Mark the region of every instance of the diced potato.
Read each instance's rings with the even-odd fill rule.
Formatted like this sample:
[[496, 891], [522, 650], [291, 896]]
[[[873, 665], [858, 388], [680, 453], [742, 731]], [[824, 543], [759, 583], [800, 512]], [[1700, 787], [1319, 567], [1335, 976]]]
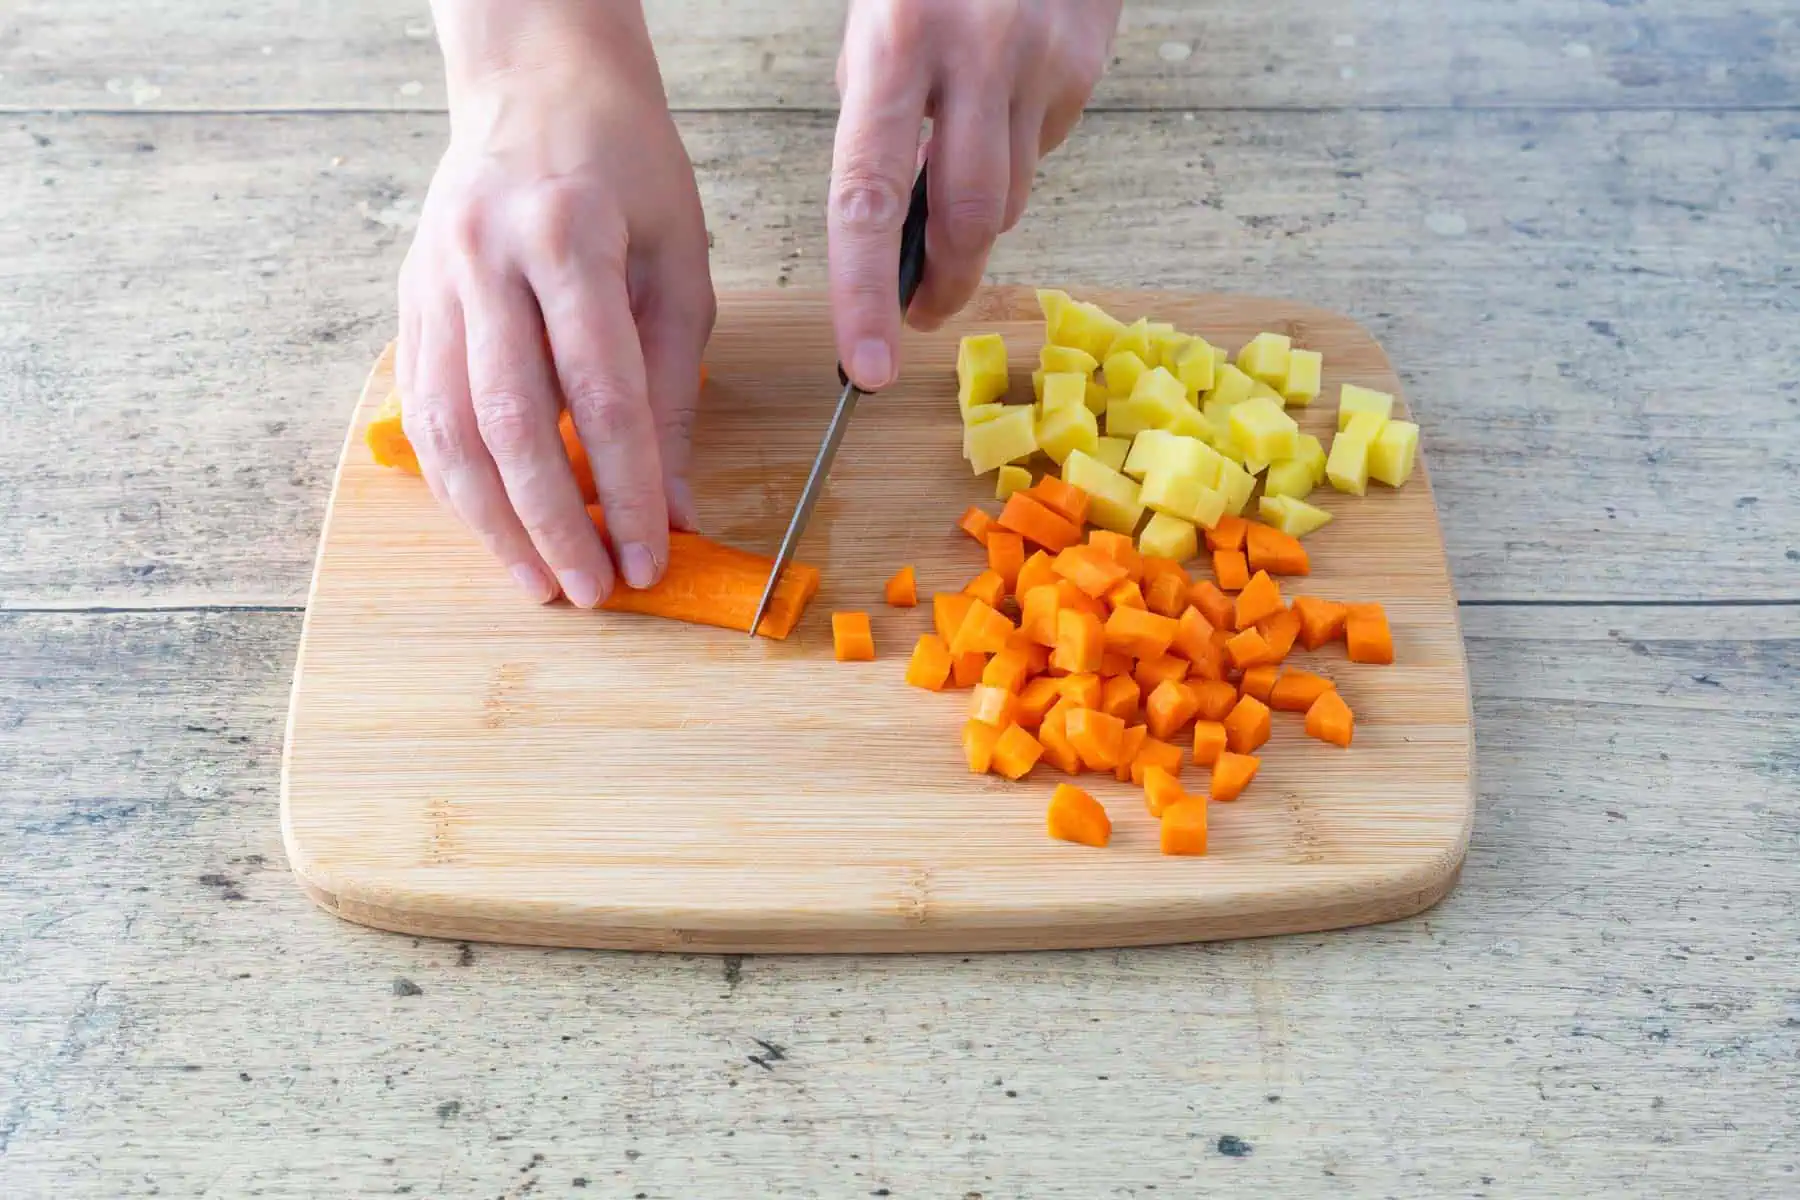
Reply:
[[1072, 301], [1059, 307], [1054, 318], [1047, 318], [1047, 340], [1053, 344], [1081, 349], [1096, 359], [1103, 359], [1112, 342], [1126, 328], [1122, 323], [1092, 303]]
[[1117, 472], [1122, 470], [1132, 445], [1131, 439], [1117, 437], [1103, 436], [1098, 439], [1098, 445], [1092, 456]]
[[1142, 361], [1146, 361], [1151, 356], [1149, 332], [1149, 322], [1145, 319], [1141, 318], [1122, 329], [1114, 338], [1102, 356], [1102, 361], [1119, 354], [1132, 353]]
[[1067, 292], [1055, 289], [1037, 289], [1035, 295], [1046, 322], [1047, 327], [1054, 326], [1059, 319], [1063, 310], [1074, 302]]
[[1152, 366], [1166, 366], [1172, 371], [1179, 354], [1192, 339], [1168, 323], [1151, 322], [1148, 328], [1152, 358], [1145, 361]]
[[1008, 406], [1000, 403], [990, 403], [973, 407], [964, 411], [963, 420], [965, 426], [972, 426], [993, 420], [1005, 414], [1008, 410]]
[[1040, 368], [1045, 372], [1072, 372], [1084, 375], [1092, 375], [1099, 367], [1098, 361], [1083, 350], [1077, 348], [1047, 344], [1040, 349]]
[[1140, 433], [1130, 440], [1130, 450], [1120, 471], [1128, 476], [1141, 481], [1146, 474], [1160, 464], [1166, 444], [1176, 436], [1166, 431], [1151, 428]]
[[1205, 403], [1209, 410], [1214, 405], [1227, 408], [1250, 398], [1255, 381], [1233, 365], [1227, 364], [1215, 370], [1215, 381], [1207, 396]]
[[1360, 496], [1366, 493], [1371, 442], [1369, 438], [1345, 430], [1334, 437], [1327, 461], [1327, 477], [1332, 486], [1341, 491]]
[[1107, 433], [1112, 436], [1131, 436], [1148, 429], [1161, 428], [1174, 420], [1180, 409], [1186, 406], [1186, 393], [1179, 381], [1164, 368], [1158, 367], [1142, 373], [1128, 399], [1110, 401], [1107, 413]]
[[1219, 432], [1213, 441], [1222, 449], [1231, 449], [1230, 428], [1230, 412], [1237, 405], [1208, 397], [1201, 409], [1204, 419]]
[[957, 361], [957, 373], [959, 385], [959, 405], [963, 411], [992, 402], [1004, 396], [1009, 384], [1007, 352], [1003, 338], [998, 334], [967, 335], [960, 340]]
[[1031, 405], [1007, 406], [1002, 414], [984, 422], [964, 427], [964, 452], [975, 474], [982, 474], [1003, 465], [1027, 458], [1038, 449], [1034, 422], [1035, 410]]
[[1294, 457], [1298, 451], [1298, 425], [1276, 401], [1259, 396], [1232, 407], [1230, 415], [1230, 427], [1234, 443], [1244, 459], [1265, 464], [1279, 459]]
[[1312, 464], [1299, 456], [1277, 462], [1270, 465], [1264, 478], [1264, 495], [1304, 499], [1316, 485]]
[[1210, 447], [1197, 439], [1159, 430], [1148, 430], [1136, 436], [1123, 469], [1126, 475], [1142, 480], [1151, 473], [1164, 472], [1193, 479], [1203, 487], [1216, 486], [1222, 457]]
[[1315, 486], [1325, 481], [1325, 472], [1327, 457], [1325, 449], [1319, 439], [1312, 434], [1302, 433], [1299, 439], [1299, 450], [1295, 458], [1308, 464], [1312, 472], [1312, 481]]
[[1003, 501], [1007, 499], [1015, 492], [1023, 490], [1032, 485], [1032, 475], [1028, 469], [1012, 465], [1001, 466], [997, 473], [995, 495], [995, 499]]
[[1126, 398], [1130, 396], [1139, 378], [1149, 369], [1143, 358], [1133, 351], [1127, 350], [1107, 355], [1103, 365], [1106, 390], [1113, 397]]
[[1088, 521], [1099, 527], [1129, 536], [1134, 532], [1144, 510], [1138, 484], [1084, 451], [1076, 450], [1063, 462], [1062, 477], [1064, 481], [1087, 492], [1089, 496]]
[[[1072, 451], [1079, 449], [1091, 454], [1098, 448], [1098, 423], [1094, 414], [1082, 403], [1078, 401], [1053, 409], [1047, 407], [1036, 427], [1036, 439], [1038, 447], [1059, 464], [1066, 459]], [[1047, 398], [1051, 387], [1047, 384]]]
[[1186, 389], [1191, 399], [1212, 388], [1215, 381], [1213, 348], [1201, 338], [1192, 338], [1178, 350], [1174, 364], [1167, 364]]
[[1071, 406], [1086, 410], [1086, 386], [1088, 379], [1086, 375], [1072, 372], [1047, 372], [1043, 377], [1043, 382], [1041, 403], [1043, 412], [1047, 414], [1061, 408]]
[[1372, 447], [1382, 431], [1389, 422], [1388, 419], [1372, 412], [1355, 414], [1342, 432], [1366, 439]]
[[1256, 478], [1235, 462], [1227, 458], [1221, 461], [1219, 489], [1225, 496], [1227, 512], [1238, 515], [1243, 513], [1255, 488]]
[[1110, 405], [1111, 396], [1102, 384], [1089, 377], [1086, 384], [1085, 393], [1085, 402], [1090, 411], [1098, 416], [1104, 413]]
[[1199, 410], [1189, 405], [1184, 405], [1167, 424], [1165, 428], [1169, 432], [1195, 439], [1211, 445], [1216, 439], [1216, 427], [1209, 422]]
[[1251, 390], [1250, 399], [1264, 398], [1285, 407], [1285, 397], [1277, 390], [1261, 380], [1253, 380]]
[[1198, 538], [1196, 527], [1191, 523], [1158, 511], [1152, 515], [1139, 537], [1139, 549], [1143, 554], [1183, 562], [1198, 555]]
[[1273, 497], [1266, 495], [1259, 502], [1259, 515], [1263, 521], [1296, 538], [1305, 536], [1332, 521], [1332, 514], [1302, 500], [1289, 497]]
[[1369, 473], [1372, 478], [1391, 487], [1400, 487], [1407, 481], [1414, 467], [1419, 440], [1419, 426], [1411, 422], [1389, 420], [1372, 445], [1369, 458]]
[[1140, 500], [1147, 508], [1209, 528], [1217, 524], [1226, 507], [1225, 496], [1220, 492], [1202, 485], [1194, 477], [1181, 475], [1165, 470], [1157, 470], [1146, 476], [1140, 490]]
[[1228, 351], [1222, 346], [1214, 345], [1212, 349], [1214, 360], [1214, 373], [1216, 378], [1225, 367], [1231, 364], [1231, 357]]
[[1041, 404], [1043, 395], [1044, 380], [1049, 372], [1041, 367], [1032, 372], [1032, 380], [1034, 399]]
[[1238, 352], [1237, 367], [1248, 375], [1275, 386], [1285, 381], [1292, 339], [1284, 335], [1265, 332], [1257, 335]]
[[1306, 407], [1319, 395], [1322, 375], [1322, 354], [1316, 350], [1294, 349], [1290, 351], [1286, 378], [1279, 389], [1289, 407]]
[[1395, 398], [1390, 394], [1347, 383], [1341, 389], [1337, 421], [1337, 428], [1341, 431], [1347, 427], [1351, 418], [1359, 413], [1370, 412], [1376, 413], [1385, 420], [1391, 417]]

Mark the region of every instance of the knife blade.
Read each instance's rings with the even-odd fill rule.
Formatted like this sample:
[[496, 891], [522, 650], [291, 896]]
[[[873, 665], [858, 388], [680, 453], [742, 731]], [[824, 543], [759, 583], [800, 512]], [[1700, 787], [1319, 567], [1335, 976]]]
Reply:
[[[807, 525], [863, 391], [851, 382], [840, 360], [837, 373], [843, 389], [800, 498], [778, 550], [778, 554], [753, 618], [750, 635], [755, 637], [782, 576]], [[927, 164], [922, 164], [914, 184], [902, 230], [899, 260], [899, 297], [903, 318], [923, 277], [928, 206]]]

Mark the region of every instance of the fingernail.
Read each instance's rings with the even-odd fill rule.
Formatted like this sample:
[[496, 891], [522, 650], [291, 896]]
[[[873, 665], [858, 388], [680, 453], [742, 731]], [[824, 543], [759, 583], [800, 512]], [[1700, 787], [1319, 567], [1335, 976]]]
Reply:
[[879, 339], [866, 339], [857, 343], [853, 349], [850, 367], [853, 375], [862, 388], [872, 390], [885, 387], [892, 381], [892, 358], [886, 343]]
[[601, 597], [599, 581], [592, 575], [579, 571], [566, 571], [558, 574], [563, 592], [572, 604], [584, 608], [592, 608], [599, 604]]
[[635, 589], [646, 589], [654, 585], [656, 578], [656, 560], [649, 547], [641, 543], [632, 543], [625, 546], [621, 553], [621, 564], [627, 583]]
[[532, 564], [520, 563], [511, 567], [511, 574], [518, 585], [532, 600], [541, 604], [550, 602], [556, 596], [556, 586], [547, 574]]
[[675, 528], [689, 532], [697, 531], [698, 527], [697, 511], [690, 486], [686, 480], [677, 478], [669, 481], [666, 488], [667, 503], [671, 522]]

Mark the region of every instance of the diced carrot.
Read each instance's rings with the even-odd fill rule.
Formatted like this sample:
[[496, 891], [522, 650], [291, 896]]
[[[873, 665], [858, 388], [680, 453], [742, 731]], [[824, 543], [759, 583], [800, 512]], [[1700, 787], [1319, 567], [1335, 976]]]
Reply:
[[989, 531], [994, 524], [994, 520], [988, 513], [976, 506], [969, 506], [958, 523], [958, 527], [981, 544], [985, 545]]
[[1022, 690], [1030, 673], [1030, 664], [1027, 652], [1015, 644], [1009, 644], [987, 662], [984, 668], [981, 682], [985, 686], [998, 688], [1016, 695]]
[[1103, 627], [1107, 650], [1138, 658], [1157, 658], [1166, 654], [1174, 640], [1179, 627], [1177, 621], [1144, 609], [1118, 608], [1113, 611]]
[[1043, 758], [1067, 774], [1079, 774], [1082, 768], [1081, 760], [1078, 752], [1069, 740], [1066, 729], [1067, 716], [1072, 709], [1060, 698], [1045, 716], [1040, 724], [1036, 735], [1044, 750]]
[[1229, 638], [1229, 634], [1222, 638], [1216, 635], [1221, 631], [1215, 631], [1196, 647], [1195, 657], [1190, 660], [1189, 679], [1224, 679], [1226, 672], [1226, 660], [1224, 644]]
[[914, 566], [908, 565], [903, 567], [888, 580], [884, 588], [884, 597], [887, 604], [894, 607], [907, 608], [915, 607], [917, 603], [916, 573]]
[[1262, 569], [1276, 575], [1308, 575], [1310, 570], [1309, 556], [1299, 540], [1291, 535], [1259, 522], [1250, 522], [1247, 529], [1246, 542], [1248, 564], [1253, 570]]
[[1115, 675], [1104, 679], [1099, 709], [1124, 721], [1128, 721], [1136, 717], [1142, 690], [1133, 679], [1126, 675]]
[[1350, 747], [1353, 738], [1354, 720], [1352, 710], [1333, 688], [1320, 694], [1306, 712], [1305, 731], [1308, 735], [1341, 747]]
[[1147, 769], [1153, 766], [1160, 767], [1173, 775], [1179, 775], [1182, 759], [1182, 752], [1180, 747], [1147, 734], [1133, 759], [1130, 774], [1130, 782], [1142, 787]]
[[1201, 580], [1194, 583], [1189, 591], [1189, 601], [1215, 629], [1230, 629], [1235, 622], [1235, 605], [1232, 599], [1224, 595], [1212, 580]]
[[1146, 609], [1147, 605], [1140, 584], [1128, 578], [1115, 585], [1104, 598], [1112, 609], [1124, 608]]
[[1003, 614], [977, 597], [951, 640], [952, 654], [978, 653], [991, 654], [1004, 650], [1007, 638], [1015, 629], [1013, 623]]
[[1302, 595], [1294, 600], [1292, 607], [1301, 620], [1301, 643], [1307, 650], [1316, 650], [1343, 635], [1348, 609], [1344, 604]]
[[1259, 570], [1245, 583], [1236, 599], [1234, 614], [1234, 627], [1239, 630], [1250, 628], [1259, 621], [1282, 610], [1284, 605], [1278, 586], [1267, 572]]
[[1088, 793], [1070, 784], [1060, 784], [1053, 795], [1047, 814], [1047, 832], [1051, 838], [1096, 847], [1105, 847], [1110, 840], [1111, 824], [1103, 806]]
[[988, 566], [1003, 580], [1006, 594], [1012, 593], [1026, 558], [1023, 538], [1011, 531], [997, 529], [989, 532], [987, 542]]
[[1053, 563], [1054, 570], [1061, 576], [1070, 580], [1086, 594], [1096, 598], [1102, 597], [1115, 585], [1126, 579], [1125, 569], [1094, 547], [1076, 544], [1058, 553]]
[[1028, 729], [1038, 729], [1049, 710], [1061, 697], [1060, 681], [1046, 676], [1030, 680], [1019, 692], [1015, 712], [1016, 723]]
[[1227, 749], [1228, 741], [1227, 729], [1218, 721], [1202, 720], [1196, 722], [1193, 751], [1195, 764], [1209, 766], [1214, 764], [1221, 753]]
[[1054, 476], [1046, 475], [1030, 488], [1026, 489], [1026, 493], [1039, 503], [1078, 528], [1085, 524], [1089, 503], [1089, 497], [1087, 492]]
[[1114, 772], [1116, 780], [1123, 783], [1130, 781], [1132, 768], [1137, 756], [1148, 737], [1147, 727], [1142, 725], [1128, 725], [1122, 736], [1120, 761]]
[[1039, 549], [1031, 554], [1020, 568], [1014, 587], [1014, 594], [1021, 599], [1030, 591], [1040, 586], [1053, 585], [1059, 580], [1052, 566], [1053, 559], [1051, 555]]
[[1139, 686], [1141, 695], [1150, 695], [1162, 682], [1180, 682], [1187, 677], [1189, 669], [1188, 661], [1169, 655], [1165, 655], [1154, 659], [1140, 660], [1133, 677]]
[[1198, 712], [1198, 699], [1191, 688], [1180, 682], [1166, 681], [1152, 691], [1144, 702], [1147, 726], [1152, 736], [1160, 740], [1171, 740]]
[[1248, 695], [1267, 703], [1272, 689], [1277, 679], [1279, 669], [1276, 665], [1264, 664], [1250, 667], [1244, 672], [1240, 687], [1243, 694]]
[[977, 576], [963, 589], [965, 593], [996, 609], [1001, 605], [1005, 598], [1007, 591], [1003, 577], [997, 572], [990, 569], [982, 572]]
[[976, 720], [970, 720], [965, 723], [963, 731], [963, 744], [968, 768], [972, 773], [984, 774], [991, 768], [995, 745], [1003, 732], [999, 727]]
[[1029, 733], [1018, 725], [1014, 724], [1008, 726], [1001, 734], [994, 747], [992, 757], [992, 769], [1009, 780], [1016, 781], [1027, 775], [1044, 754], [1044, 747]]
[[1239, 698], [1239, 691], [1228, 682], [1211, 680], [1193, 682], [1189, 686], [1194, 690], [1199, 706], [1196, 714], [1203, 720], [1220, 723], [1236, 704]]
[[1226, 647], [1226, 651], [1234, 668], [1242, 670], [1265, 661], [1268, 651], [1268, 644], [1259, 631], [1253, 627], [1242, 631], [1231, 638]]
[[1020, 627], [1022, 632], [1035, 643], [1048, 647], [1055, 644], [1057, 614], [1060, 608], [1058, 589], [1052, 585], [1039, 585], [1022, 594], [1021, 604], [1022, 614]]
[[1142, 581], [1147, 591], [1151, 581], [1160, 576], [1166, 575], [1178, 578], [1184, 588], [1190, 586], [1192, 581], [1180, 563], [1172, 559], [1145, 555], [1143, 559], [1143, 574]]
[[1009, 497], [998, 521], [999, 526], [1017, 533], [1054, 554], [1077, 543], [1080, 537], [1079, 527], [1045, 506], [1024, 492], [1017, 492]]
[[1076, 707], [1097, 709], [1100, 705], [1103, 693], [1102, 681], [1097, 674], [1081, 673], [1063, 677], [1059, 682], [1060, 694]]
[[1143, 784], [1147, 809], [1152, 817], [1161, 817], [1166, 809], [1187, 799], [1178, 779], [1162, 767], [1152, 765], [1145, 768]]
[[954, 643], [955, 637], [974, 602], [974, 597], [964, 593], [935, 593], [932, 598], [935, 631], [948, 645]]
[[1244, 547], [1246, 531], [1249, 523], [1244, 517], [1225, 513], [1214, 526], [1204, 532], [1207, 547], [1210, 551], [1227, 550], [1240, 550]]
[[1353, 662], [1385, 665], [1394, 662], [1394, 649], [1391, 633], [1385, 611], [1378, 603], [1348, 604], [1345, 626], [1345, 637], [1349, 660]]
[[952, 656], [952, 687], [957, 689], [970, 688], [978, 684], [984, 671], [989, 656], [981, 651]]
[[1228, 751], [1221, 753], [1214, 764], [1211, 779], [1211, 799], [1218, 801], [1235, 801], [1255, 776], [1261, 760], [1255, 756], [1239, 754]]
[[1104, 644], [1103, 628], [1100, 619], [1091, 613], [1075, 611], [1066, 608], [1059, 611], [1057, 619], [1057, 639], [1051, 655], [1051, 665], [1072, 674], [1095, 673], [1100, 668]]
[[1115, 652], [1109, 651], [1103, 653], [1099, 674], [1104, 678], [1111, 676], [1130, 676], [1135, 671], [1135, 662], [1130, 656]]
[[1204, 856], [1207, 848], [1207, 805], [1204, 797], [1193, 797], [1169, 806], [1163, 810], [1160, 821], [1159, 846], [1161, 853], [1168, 856]]
[[1335, 685], [1330, 679], [1300, 669], [1288, 669], [1280, 675], [1265, 700], [1273, 709], [1285, 711], [1306, 712], [1324, 692], [1333, 690]]
[[1242, 551], [1231, 551], [1219, 550], [1212, 553], [1213, 564], [1219, 587], [1226, 591], [1239, 591], [1249, 582], [1249, 574], [1245, 557]]
[[969, 709], [969, 719], [983, 722], [1001, 729], [1015, 720], [1017, 696], [1008, 690], [980, 683], [972, 690]]
[[1088, 534], [1088, 543], [1105, 554], [1127, 570], [1127, 579], [1135, 583], [1143, 577], [1143, 559], [1131, 537], [1110, 530], [1094, 529]]
[[1108, 714], [1087, 708], [1077, 708], [1069, 713], [1065, 722], [1065, 728], [1069, 741], [1076, 749], [1085, 768], [1096, 771], [1111, 771], [1116, 768], [1122, 748], [1124, 725], [1123, 721]]
[[1176, 633], [1170, 645], [1174, 653], [1193, 662], [1208, 656], [1211, 648], [1210, 636], [1214, 628], [1197, 607], [1191, 606], [1185, 609], [1178, 620]]
[[1227, 656], [1229, 644], [1236, 635], [1228, 627], [1216, 629], [1211, 636], [1211, 640], [1222, 656]]
[[1090, 596], [1069, 580], [1058, 578], [1057, 585], [1060, 608], [1090, 613], [1103, 623], [1109, 611], [1103, 600]]
[[942, 637], [934, 633], [927, 633], [918, 638], [905, 675], [905, 683], [928, 690], [939, 691], [943, 689], [951, 671], [952, 659], [947, 645]]
[[1184, 573], [1178, 574], [1163, 572], [1148, 581], [1145, 592], [1146, 607], [1153, 613], [1172, 620], [1177, 618], [1189, 605], [1188, 598], [1189, 584]]
[[875, 657], [875, 649], [869, 615], [865, 612], [847, 611], [833, 613], [831, 618], [833, 634], [834, 653], [837, 661], [872, 661]]
[[1250, 754], [1267, 742], [1271, 732], [1271, 715], [1269, 707], [1254, 696], [1243, 695], [1223, 722], [1229, 749], [1235, 754]]
[[1278, 662], [1285, 659], [1291, 651], [1301, 629], [1301, 617], [1290, 608], [1286, 608], [1258, 622], [1256, 627], [1269, 645], [1269, 654], [1271, 661]]

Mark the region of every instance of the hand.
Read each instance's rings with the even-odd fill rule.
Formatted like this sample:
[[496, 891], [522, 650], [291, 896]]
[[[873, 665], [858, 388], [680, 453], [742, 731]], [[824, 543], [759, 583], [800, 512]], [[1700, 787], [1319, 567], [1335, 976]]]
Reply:
[[[451, 141], [431, 185], [400, 279], [398, 369], [405, 429], [435, 496], [478, 536], [532, 598], [547, 603], [560, 591], [576, 606], [599, 605], [622, 577], [632, 587], [651, 587], [667, 567], [670, 524], [691, 529], [694, 518], [686, 477], [700, 360], [715, 314], [704, 219], [689, 161], [670, 116], [643, 18], [635, 3], [565, 4], [552, 0], [441, 0], [435, 5], [451, 86]], [[565, 401], [592, 465], [613, 548], [611, 554], [590, 522], [556, 428]]]
[[1038, 160], [1063, 142], [1076, 123], [1111, 54], [1122, 0], [852, 0], [837, 72], [842, 105], [835, 146], [829, 209], [831, 291], [841, 359], [851, 377], [867, 391], [887, 385], [896, 375], [901, 317], [897, 293], [899, 237], [918, 163], [923, 118], [932, 118], [926, 272], [907, 318], [916, 328], [933, 329], [966, 305], [980, 282], [993, 243], [1023, 214]]

